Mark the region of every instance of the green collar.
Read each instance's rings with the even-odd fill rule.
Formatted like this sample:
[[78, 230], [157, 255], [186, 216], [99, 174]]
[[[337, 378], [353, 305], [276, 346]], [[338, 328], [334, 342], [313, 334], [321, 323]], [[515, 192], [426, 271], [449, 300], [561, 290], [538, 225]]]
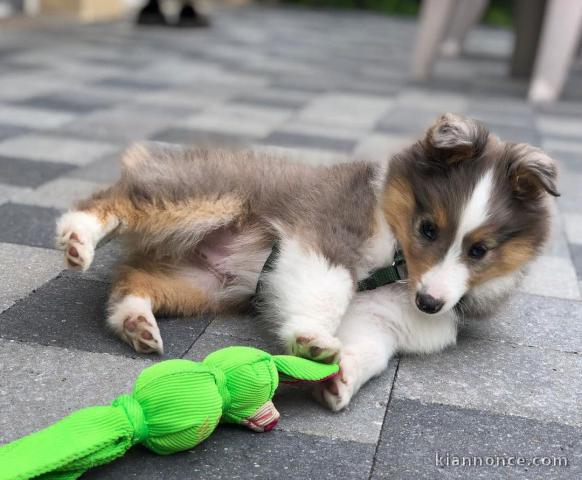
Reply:
[[395, 253], [394, 258], [391, 265], [379, 268], [373, 271], [365, 278], [359, 281], [357, 285], [357, 291], [359, 292], [376, 289], [383, 286], [402, 280], [406, 277], [405, 268], [405, 260], [401, 250], [397, 249]]
[[[406, 263], [401, 250], [397, 249], [392, 263], [388, 266], [379, 268], [373, 271], [365, 278], [359, 281], [357, 285], [357, 291], [359, 292], [376, 289], [383, 286], [402, 280], [406, 277]], [[272, 250], [267, 259], [260, 273], [256, 289], [255, 296], [261, 292], [263, 285], [262, 279], [265, 273], [272, 271], [280, 252], [279, 242], [275, 241], [273, 245]]]

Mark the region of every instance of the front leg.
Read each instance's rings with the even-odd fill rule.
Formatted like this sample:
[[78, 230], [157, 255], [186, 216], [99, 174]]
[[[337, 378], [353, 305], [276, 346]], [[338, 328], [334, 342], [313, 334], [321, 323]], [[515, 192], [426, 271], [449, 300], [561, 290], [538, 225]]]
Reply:
[[262, 281], [263, 314], [276, 325], [277, 334], [289, 352], [295, 355], [327, 362], [337, 361], [341, 348], [341, 342], [334, 336], [354, 294], [354, 281], [348, 269], [340, 265], [332, 265], [327, 258], [297, 237], [281, 239], [279, 254], [271, 271], [264, 274]]
[[378, 293], [385, 289], [379, 289], [372, 292], [366, 292], [358, 294], [348, 310], [338, 331], [338, 336], [343, 344], [343, 348], [340, 363], [340, 374], [332, 380], [317, 386], [314, 393], [317, 399], [334, 411], [338, 411], [347, 406], [352, 398], [367, 381], [383, 372], [387, 367], [389, 361], [397, 349], [400, 310], [396, 304], [387, 302]]

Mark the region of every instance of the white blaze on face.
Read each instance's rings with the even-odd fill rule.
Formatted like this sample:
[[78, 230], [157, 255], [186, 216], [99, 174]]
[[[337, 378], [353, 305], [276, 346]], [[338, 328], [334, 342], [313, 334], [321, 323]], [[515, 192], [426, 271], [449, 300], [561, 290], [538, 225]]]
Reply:
[[422, 291], [437, 299], [444, 301], [445, 303], [441, 311], [445, 312], [452, 308], [466, 292], [468, 287], [469, 271], [463, 260], [463, 251], [462, 246], [464, 237], [469, 233], [485, 223], [489, 216], [489, 201], [493, 186], [493, 175], [491, 171], [487, 171], [478, 181], [461, 214], [459, 224], [453, 241], [443, 259], [435, 266], [423, 274], [417, 291]]

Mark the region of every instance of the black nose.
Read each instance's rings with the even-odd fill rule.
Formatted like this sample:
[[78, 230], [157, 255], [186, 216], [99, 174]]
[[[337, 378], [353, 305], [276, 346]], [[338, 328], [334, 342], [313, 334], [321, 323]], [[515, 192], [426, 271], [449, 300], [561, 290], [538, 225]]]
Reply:
[[416, 304], [419, 309], [424, 312], [430, 314], [436, 313], [441, 310], [444, 304], [443, 301], [435, 298], [430, 295], [422, 293], [417, 293], [416, 298]]

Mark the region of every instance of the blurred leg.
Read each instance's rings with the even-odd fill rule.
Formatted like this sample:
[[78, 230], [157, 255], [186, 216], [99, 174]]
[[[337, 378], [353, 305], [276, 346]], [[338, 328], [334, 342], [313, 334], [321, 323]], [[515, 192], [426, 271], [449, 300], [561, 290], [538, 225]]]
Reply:
[[529, 92], [529, 100], [533, 102], [550, 102], [556, 100], [560, 94], [568, 74], [582, 30], [582, 2], [578, 0], [550, 0], [547, 9], [541, 39]]
[[416, 46], [413, 56], [412, 73], [414, 78], [418, 80], [428, 79], [431, 75], [433, 66], [440, 48], [441, 42], [444, 37], [458, 3], [458, 0], [425, 0], [422, 5], [420, 15]]

